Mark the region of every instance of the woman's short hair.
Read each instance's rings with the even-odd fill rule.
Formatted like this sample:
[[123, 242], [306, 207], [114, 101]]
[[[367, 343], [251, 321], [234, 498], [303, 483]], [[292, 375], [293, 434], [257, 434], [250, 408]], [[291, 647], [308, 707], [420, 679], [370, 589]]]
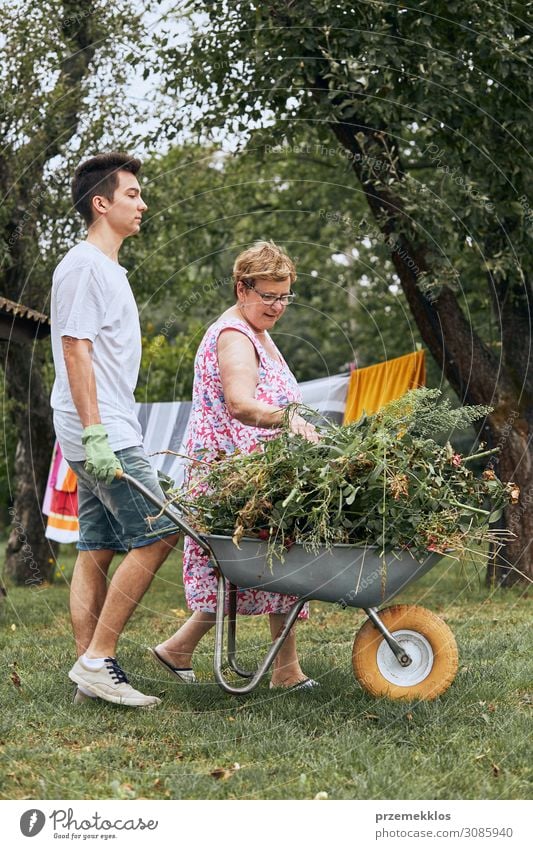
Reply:
[[233, 268], [234, 294], [237, 295], [237, 281], [242, 280], [250, 283], [262, 279], [273, 280], [277, 282], [284, 280], [289, 277], [292, 286], [297, 277], [294, 263], [284, 251], [272, 241], [258, 241], [237, 256]]

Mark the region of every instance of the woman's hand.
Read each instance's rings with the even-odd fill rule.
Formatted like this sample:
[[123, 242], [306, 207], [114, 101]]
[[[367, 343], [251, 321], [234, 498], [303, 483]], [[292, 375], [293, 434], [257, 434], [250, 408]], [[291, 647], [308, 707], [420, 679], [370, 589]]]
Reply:
[[289, 427], [291, 432], [301, 436], [313, 443], [319, 443], [320, 438], [315, 426], [305, 420], [302, 416], [295, 412], [289, 418]]

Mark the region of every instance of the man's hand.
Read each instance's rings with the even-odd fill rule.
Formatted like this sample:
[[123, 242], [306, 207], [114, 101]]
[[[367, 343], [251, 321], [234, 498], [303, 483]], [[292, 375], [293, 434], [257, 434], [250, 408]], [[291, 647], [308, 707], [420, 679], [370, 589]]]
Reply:
[[82, 443], [85, 447], [86, 455], [85, 470], [99, 481], [109, 484], [113, 481], [116, 475], [116, 470], [122, 468], [120, 462], [110, 447], [107, 434], [102, 424], [94, 424], [85, 428], [82, 434]]

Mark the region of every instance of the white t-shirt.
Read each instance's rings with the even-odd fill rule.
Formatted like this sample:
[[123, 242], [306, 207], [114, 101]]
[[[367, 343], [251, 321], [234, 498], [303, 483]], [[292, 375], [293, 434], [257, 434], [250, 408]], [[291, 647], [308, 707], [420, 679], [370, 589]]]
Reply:
[[86, 242], [81, 242], [71, 249], [57, 266], [53, 276], [51, 303], [51, 337], [56, 376], [51, 396], [56, 434], [64, 456], [72, 460], [85, 460], [85, 451], [81, 443], [83, 428], [71, 396], [62, 347], [62, 336], [69, 336], [80, 339], [89, 339], [93, 345], [92, 356], [96, 382], [99, 412], [113, 450], [142, 445], [142, 431], [135, 412], [134, 388], [137, 382], [141, 357], [141, 336], [138, 309], [124, 268], [109, 258], [98, 247]]

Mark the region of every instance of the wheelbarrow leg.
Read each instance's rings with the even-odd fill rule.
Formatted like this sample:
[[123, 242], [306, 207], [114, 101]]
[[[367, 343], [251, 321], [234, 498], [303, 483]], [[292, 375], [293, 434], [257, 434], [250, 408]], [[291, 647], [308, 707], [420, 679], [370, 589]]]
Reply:
[[411, 665], [412, 661], [411, 657], [407, 654], [402, 646], [394, 637], [379, 618], [379, 614], [376, 608], [364, 608], [365, 612], [374, 625], [380, 632], [401, 666], [404, 667]]
[[245, 671], [238, 666], [235, 658], [236, 652], [236, 631], [237, 587], [230, 583], [228, 589], [229, 601], [228, 624], [228, 664], [232, 670], [242, 678], [253, 678], [254, 672]]
[[224, 577], [219, 571], [217, 595], [217, 605], [215, 629], [214, 672], [215, 679], [221, 688], [226, 692], [234, 695], [247, 694], [254, 690], [270, 667], [282, 646], [300, 611], [305, 603], [305, 599], [298, 600], [291, 608], [287, 616], [283, 627], [279, 635], [272, 644], [263, 661], [252, 675], [248, 683], [237, 687], [233, 686], [226, 681], [222, 672], [222, 664], [224, 643], [225, 599], [226, 582]]

